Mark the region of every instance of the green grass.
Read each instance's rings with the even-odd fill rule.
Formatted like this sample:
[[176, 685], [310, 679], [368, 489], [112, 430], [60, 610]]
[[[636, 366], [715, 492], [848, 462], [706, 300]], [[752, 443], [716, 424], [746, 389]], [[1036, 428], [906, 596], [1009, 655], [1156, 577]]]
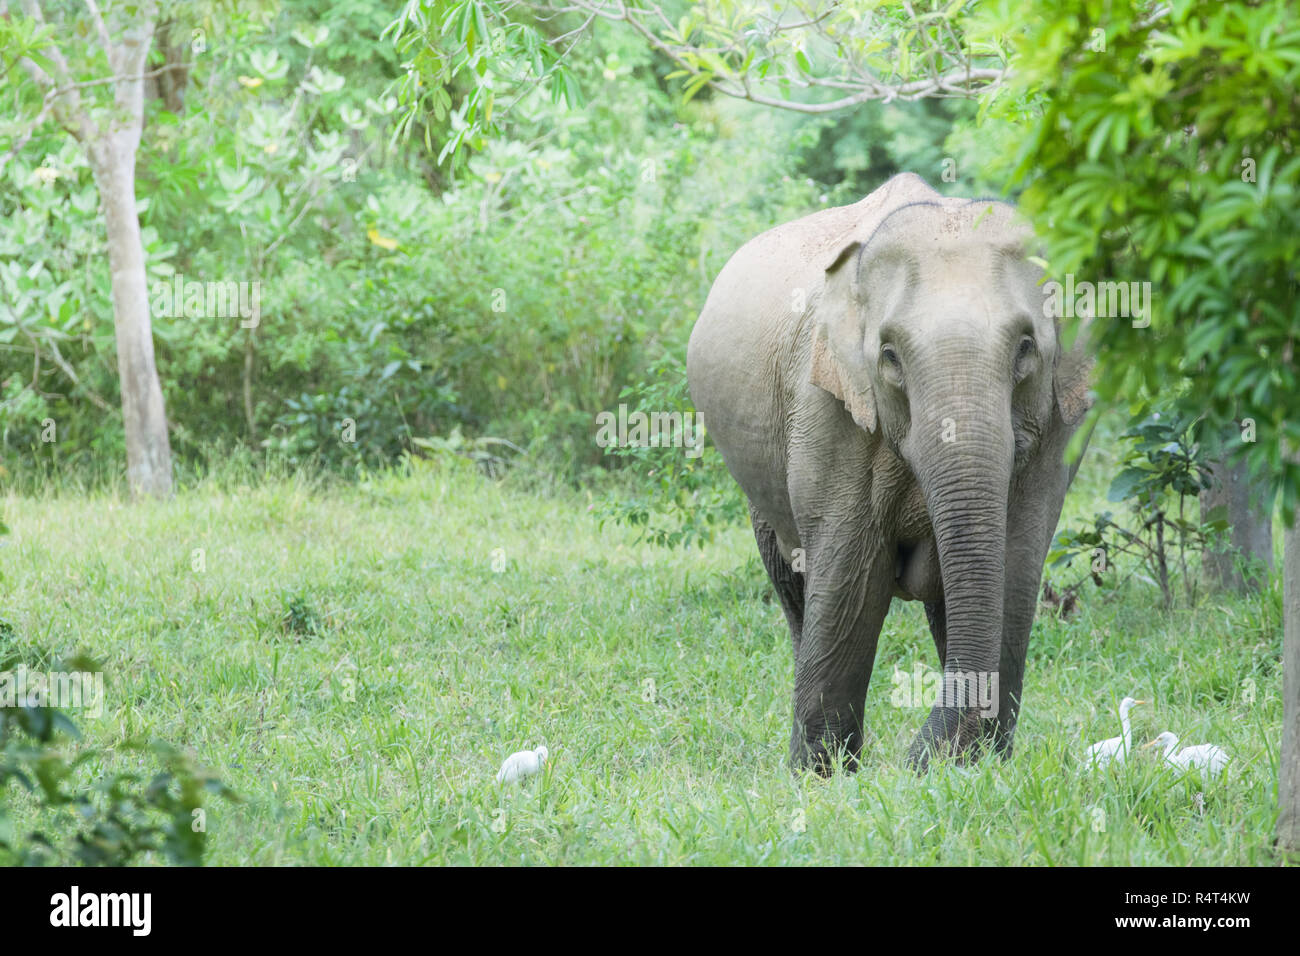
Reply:
[[[203, 482], [169, 502], [127, 506], [114, 494], [6, 498], [0, 614], [23, 640], [59, 653], [87, 650], [107, 666], [108, 707], [100, 720], [78, 718], [90, 742], [109, 747], [133, 734], [150, 733], [188, 748], [244, 798], [240, 804], [214, 800], [208, 810], [209, 864], [641, 863], [646, 864], [1270, 864], [1281, 718], [1279, 593], [1162, 614], [1151, 592], [1136, 587], [1114, 601], [1086, 594], [1081, 613], [1065, 622], [1042, 616], [1036, 625], [1015, 756], [914, 776], [901, 761], [925, 711], [890, 706], [891, 674], [936, 660], [918, 605], [898, 605], [883, 630], [868, 707], [863, 770], [826, 781], [792, 775], [786, 761], [793, 671], [788, 635], [746, 529], [727, 530], [713, 548], [673, 553], [638, 545], [627, 529], [598, 526], [589, 495], [497, 485], [458, 470], [431, 468], [336, 488], [289, 476], [242, 487]], [[1087, 743], [1118, 733], [1115, 703], [1128, 693], [1154, 701], [1133, 711], [1135, 740], [1172, 728], [1188, 743], [1217, 742], [1235, 756], [1234, 772], [1194, 808], [1195, 787], [1170, 778], [1148, 759], [1114, 773], [1086, 773], [1078, 758]], [[544, 743], [553, 754], [550, 773], [502, 791], [493, 776], [507, 753]], [[7, 795], [18, 828], [35, 820], [31, 800], [11, 786]], [[120, 751], [87, 771], [130, 768], [136, 757]], [[200, 547], [207, 569], [191, 570]]]

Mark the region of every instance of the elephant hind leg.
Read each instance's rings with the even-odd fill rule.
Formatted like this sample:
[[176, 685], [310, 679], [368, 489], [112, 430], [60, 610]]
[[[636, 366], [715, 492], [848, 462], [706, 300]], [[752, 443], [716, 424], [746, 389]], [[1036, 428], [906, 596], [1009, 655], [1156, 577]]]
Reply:
[[790, 629], [796, 657], [802, 637], [805, 602], [805, 578], [803, 573], [795, 571], [782, 555], [779, 548], [775, 531], [760, 518], [751, 507], [750, 513], [760, 556], [776, 592]]

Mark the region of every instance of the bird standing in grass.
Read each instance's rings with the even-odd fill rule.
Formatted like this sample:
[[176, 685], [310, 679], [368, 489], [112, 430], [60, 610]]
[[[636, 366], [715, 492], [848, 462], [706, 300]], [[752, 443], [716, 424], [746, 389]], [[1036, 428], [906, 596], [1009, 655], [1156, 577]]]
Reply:
[[503, 763], [496, 777], [497, 783], [514, 783], [526, 777], [537, 774], [545, 766], [549, 759], [549, 752], [546, 746], [541, 746], [531, 751], [522, 751], [511, 754]]
[[1218, 775], [1227, 765], [1230, 759], [1226, 751], [1216, 745], [1205, 744], [1188, 747], [1175, 753], [1179, 738], [1171, 732], [1165, 731], [1144, 746], [1149, 747], [1159, 744], [1164, 748], [1163, 760], [1169, 765], [1183, 772], [1195, 769], [1200, 771], [1203, 779]]
[[1087, 751], [1087, 760], [1090, 765], [1097, 768], [1104, 767], [1112, 762], [1121, 763], [1125, 761], [1132, 746], [1132, 738], [1129, 712], [1133, 706], [1146, 703], [1145, 701], [1126, 696], [1119, 705], [1119, 714], [1123, 735], [1098, 742], [1090, 746]]

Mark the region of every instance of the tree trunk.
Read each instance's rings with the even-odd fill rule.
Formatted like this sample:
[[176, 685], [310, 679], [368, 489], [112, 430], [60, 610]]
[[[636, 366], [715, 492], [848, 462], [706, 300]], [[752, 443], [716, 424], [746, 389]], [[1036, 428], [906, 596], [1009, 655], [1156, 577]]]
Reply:
[[164, 497], [172, 493], [171, 453], [163, 397], [155, 362], [145, 260], [135, 194], [136, 153], [142, 136], [144, 105], [144, 66], [153, 37], [157, 8], [151, 0], [144, 0], [121, 32], [120, 45], [111, 44], [109, 30], [94, 7], [91, 11], [104, 37], [105, 53], [114, 73], [113, 104], [99, 124], [82, 111], [76, 126], [92, 167], [104, 213], [109, 254], [117, 352], [127, 459], [128, 485], [132, 496], [149, 495]]
[[163, 397], [156, 369], [144, 254], [135, 196], [135, 148], [116, 132], [108, 134], [95, 151], [94, 172], [104, 212], [108, 241], [118, 363], [127, 457], [128, 484], [133, 497], [142, 494], [164, 497], [172, 493], [171, 453]]
[[1229, 539], [1218, 549], [1206, 548], [1203, 557], [1203, 565], [1208, 584], [1212, 590], [1241, 592], [1262, 586], [1273, 566], [1272, 516], [1267, 504], [1267, 489], [1260, 483], [1250, 481], [1249, 470], [1244, 461], [1228, 462], [1225, 455], [1212, 460], [1211, 469], [1214, 485], [1200, 494], [1200, 507], [1203, 521], [1214, 508], [1222, 508], [1229, 527]]
[[1300, 863], [1300, 526], [1300, 516], [1297, 523], [1284, 532], [1284, 583], [1283, 722], [1278, 793], [1279, 804], [1278, 845], [1281, 852], [1294, 856]]
[[148, 99], [161, 98], [166, 109], [170, 112], [179, 116], [184, 112], [184, 97], [188, 86], [190, 44], [183, 26], [174, 20], [168, 20], [159, 25], [155, 33], [154, 44], [165, 58], [164, 71], [146, 80], [145, 95]]
[[[135, 196], [135, 162], [142, 133], [146, 58], [152, 42], [158, 11], [156, 0], [138, 0], [105, 19], [97, 4], [86, 3], [86, 12], [111, 72], [112, 101], [104, 103], [101, 80], [75, 82], [66, 58], [57, 46], [50, 47], [40, 63], [22, 56], [17, 60], [43, 91], [50, 115], [77, 140], [90, 162], [103, 209], [109, 255], [116, 341], [128, 469], [128, 486], [133, 497], [143, 494], [166, 496], [172, 492], [171, 453], [162, 393], [155, 364], [144, 252]], [[63, 20], [48, 25], [39, 4], [24, 4], [25, 14], [57, 36], [60, 30], [83, 31], [66, 5], [49, 5]], [[0, 15], [8, 17], [8, 4], [0, 0]]]

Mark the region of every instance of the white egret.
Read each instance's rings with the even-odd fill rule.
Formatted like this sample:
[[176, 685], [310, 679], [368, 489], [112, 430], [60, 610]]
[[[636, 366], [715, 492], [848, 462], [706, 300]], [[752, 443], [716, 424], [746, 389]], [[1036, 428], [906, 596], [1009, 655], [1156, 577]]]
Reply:
[[1132, 738], [1129, 712], [1132, 707], [1147, 702], [1126, 696], [1119, 705], [1119, 713], [1122, 730], [1122, 735], [1098, 742], [1090, 746], [1087, 751], [1087, 760], [1090, 765], [1097, 768], [1104, 767], [1113, 762], [1124, 763], [1132, 747]]
[[497, 783], [514, 783], [526, 777], [537, 774], [549, 760], [549, 752], [546, 746], [539, 746], [535, 750], [515, 752], [504, 761], [496, 777]]
[[1174, 753], [1180, 739], [1171, 732], [1165, 731], [1144, 746], [1149, 747], [1159, 744], [1164, 748], [1163, 760], [1170, 766], [1184, 772], [1195, 769], [1200, 771], [1204, 779], [1217, 775], [1225, 768], [1230, 759], [1227, 753], [1220, 747], [1210, 744], [1191, 746]]

